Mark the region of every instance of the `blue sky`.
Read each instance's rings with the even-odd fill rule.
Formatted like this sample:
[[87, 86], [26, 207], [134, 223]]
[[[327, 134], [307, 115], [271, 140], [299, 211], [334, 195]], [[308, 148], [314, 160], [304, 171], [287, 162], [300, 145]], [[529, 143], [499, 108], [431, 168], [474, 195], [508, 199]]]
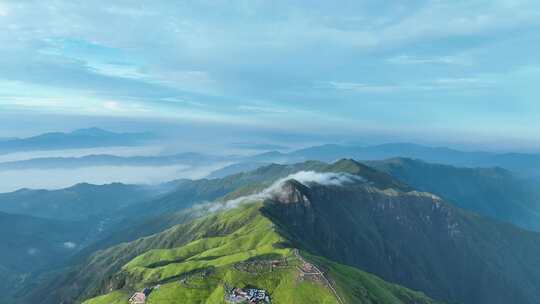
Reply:
[[[66, 117], [64, 128], [79, 126], [77, 117], [85, 117], [84, 124], [93, 125], [105, 120], [154, 121], [207, 126], [211, 125], [279, 133], [333, 134], [352, 137], [356, 134], [383, 135], [403, 139], [468, 144], [480, 143], [502, 147], [535, 148], [540, 128], [540, 56], [540, 2], [515, 0], [421, 1], [117, 1], [113, 3], [86, 1], [4, 1], [0, 5], [0, 119], [11, 120], [1, 131], [0, 137], [50, 128], [59, 128], [58, 116]], [[24, 126], [17, 125], [12, 117], [25, 117], [37, 123]]]

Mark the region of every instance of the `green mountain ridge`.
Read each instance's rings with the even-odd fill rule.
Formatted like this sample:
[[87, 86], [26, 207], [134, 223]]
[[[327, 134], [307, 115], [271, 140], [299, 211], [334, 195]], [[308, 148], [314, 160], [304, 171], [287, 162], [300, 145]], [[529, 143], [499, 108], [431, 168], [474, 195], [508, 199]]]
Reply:
[[102, 185], [96, 185], [85, 183], [81, 183], [67, 188], [55, 190], [42, 190], [22, 189], [17, 191], [6, 193], [0, 193], [0, 211], [10, 213], [28, 215], [38, 217], [61, 220], [85, 220], [90, 218], [94, 220], [100, 217], [108, 216], [115, 211], [131, 205], [138, 202], [150, 199], [156, 196], [160, 193], [159, 186], [154, 187], [114, 183]]
[[[535, 180], [526, 179], [508, 170], [498, 167], [474, 168], [453, 166], [426, 162], [418, 159], [404, 158], [395, 158], [379, 161], [362, 161], [362, 163], [379, 171], [385, 172], [393, 178], [415, 189], [432, 193], [441, 197], [446, 201], [460, 208], [474, 212], [495, 219], [507, 222], [529, 230], [540, 231], [540, 193]], [[318, 171], [325, 167], [320, 167], [313, 170]]]
[[[293, 259], [295, 247], [300, 249], [301, 255], [323, 269], [340, 297], [349, 303], [379, 303], [386, 295], [373, 295], [374, 290], [393, 290], [387, 285], [379, 288], [363, 286], [366, 280], [396, 284], [424, 292], [432, 298], [450, 303], [536, 303], [540, 295], [535, 287], [540, 280], [540, 271], [535, 270], [540, 263], [540, 235], [532, 233], [455, 208], [433, 194], [417, 191], [381, 172], [352, 160], [342, 160], [332, 164], [313, 162], [290, 166], [270, 165], [244, 175], [229, 177], [229, 181], [244, 178], [243, 182], [236, 181], [237, 189], [222, 198], [222, 202], [258, 192], [274, 183], [284, 175], [306, 168], [313, 171], [356, 175], [357, 179], [306, 181], [286, 180], [262, 201], [211, 214], [173, 227], [161, 232], [97, 252], [61, 280], [43, 288], [57, 290], [46, 303], [81, 301], [103, 294], [87, 303], [122, 303], [132, 292], [147, 287], [161, 285], [149, 295], [148, 302], [165, 303], [183, 298], [188, 303], [221, 303], [225, 285], [242, 287], [253, 286], [267, 290], [278, 303], [289, 303], [294, 295], [285, 290], [295, 290], [293, 277], [299, 274], [293, 270], [276, 271], [271, 278], [263, 274], [250, 278], [237, 271], [238, 266], [270, 255], [275, 259]], [[388, 303], [413, 303], [427, 297], [396, 286], [409, 297], [392, 294]], [[316, 288], [320, 298], [336, 299], [326, 288]], [[188, 288], [179, 281], [191, 279], [199, 288]], [[203, 272], [207, 279], [195, 279], [190, 276]], [[346, 281], [347, 277], [366, 278], [370, 279]], [[299, 298], [292, 303], [304, 303]], [[229, 206], [218, 202], [216, 206]], [[305, 294], [301, 298], [312, 299]], [[280, 286], [288, 286], [284, 291]]]
[[[270, 275], [266, 273], [251, 278], [237, 268], [262, 267], [272, 260], [300, 261], [294, 253], [298, 248], [302, 258], [318, 266], [345, 303], [432, 303], [429, 298], [406, 288], [423, 292], [433, 299], [450, 303], [536, 303], [540, 297], [537, 286], [540, 281], [540, 236], [460, 209], [417, 186], [411, 187], [406, 179], [392, 177], [396, 172], [382, 168], [377, 169], [349, 159], [344, 159], [331, 164], [314, 161], [290, 165], [271, 165], [219, 179], [176, 182], [176, 189], [156, 199], [131, 205], [126, 211], [137, 220], [98, 243], [77, 258], [76, 263], [30, 291], [20, 302], [65, 303], [125, 303], [130, 294], [145, 287], [161, 286], [150, 294], [148, 303], [165, 303], [180, 299], [190, 299], [185, 303], [222, 303], [225, 285], [235, 287], [254, 286], [268, 291], [276, 303], [304, 303], [286, 290], [297, 290], [298, 269], [282, 269]], [[311, 280], [303, 288], [332, 304], [337, 298], [321, 278]], [[232, 209], [208, 214], [209, 210], [231, 207], [230, 201], [247, 201], [253, 202]], [[285, 180], [289, 176], [313, 176], [315, 182], [308, 180]], [[498, 178], [506, 173], [486, 170], [485, 174]], [[276, 193], [268, 193], [278, 180], [282, 181]], [[193, 204], [214, 199], [216, 203], [199, 206]], [[439, 189], [441, 193], [454, 193], [454, 187]], [[463, 197], [475, 197], [476, 193], [468, 191]]]
[[516, 228], [510, 225], [487, 219], [451, 206], [432, 194], [414, 191], [403, 192], [392, 189], [383, 190], [366, 185], [326, 186], [314, 184], [309, 187], [299, 187], [290, 184], [297, 198], [283, 204], [267, 204], [264, 213], [286, 233], [293, 244], [315, 254], [343, 264], [354, 266], [377, 275], [386, 280], [424, 292], [433, 298], [453, 303], [537, 303], [540, 295], [536, 285], [540, 280], [540, 271], [533, 270], [540, 264], [540, 235]]
[[[144, 240], [134, 242], [113, 250], [132, 250], [145, 245], [154, 248], [164, 240], [172, 238], [170, 234], [180, 234], [181, 246], [160, 244], [168, 248], [151, 249], [133, 258], [123, 259], [115, 268], [122, 264], [120, 269], [101, 283], [101, 290], [114, 290], [108, 294], [85, 301], [86, 304], [110, 303], [124, 303], [133, 291], [160, 284], [159, 289], [154, 290], [148, 298], [147, 303], [176, 303], [180, 300], [184, 303], [223, 303], [225, 284], [238, 287], [255, 286], [269, 292], [273, 303], [337, 303], [341, 300], [350, 303], [434, 303], [423, 295], [383, 281], [374, 276], [350, 267], [337, 264], [316, 256], [306, 255], [307, 259], [315, 262], [323, 268], [339, 293], [340, 300], [332, 293], [331, 288], [315, 278], [299, 278], [301, 262], [287, 242], [274, 228], [274, 224], [260, 213], [262, 203], [253, 203], [200, 219], [188, 224], [178, 226]], [[282, 265], [273, 268], [269, 261], [281, 261]], [[204, 271], [208, 274], [202, 280], [197, 274]], [[256, 269], [256, 274], [250, 273], [250, 268]], [[191, 238], [182, 238], [186, 235], [196, 235]]]
[[384, 144], [368, 146], [358, 145], [327, 144], [309, 147], [286, 153], [274, 151], [259, 154], [246, 159], [247, 162], [285, 162], [289, 163], [310, 160], [316, 160], [330, 162], [344, 158], [352, 158], [363, 161], [372, 160], [383, 160], [391, 158], [402, 157], [417, 159], [421, 159], [429, 162], [466, 167], [484, 167], [499, 166], [510, 170], [524, 176], [533, 177], [537, 179], [540, 175], [540, 154], [536, 153], [502, 153], [479, 151], [463, 151], [445, 147], [437, 147], [427, 146], [410, 143], [388, 143]]

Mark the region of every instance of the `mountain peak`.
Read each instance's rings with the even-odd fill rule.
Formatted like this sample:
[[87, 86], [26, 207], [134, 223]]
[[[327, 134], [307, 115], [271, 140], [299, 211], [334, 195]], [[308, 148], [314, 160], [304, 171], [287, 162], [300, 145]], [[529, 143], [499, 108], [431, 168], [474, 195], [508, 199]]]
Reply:
[[397, 190], [406, 191], [412, 190], [409, 186], [402, 183], [396, 180], [389, 175], [357, 161], [353, 159], [341, 159], [327, 167], [326, 170], [332, 172], [342, 172], [360, 176], [378, 188], [383, 189], [393, 188]]
[[337, 161], [331, 165], [331, 167], [342, 172], [348, 172], [346, 173], [356, 174], [360, 172], [364, 169], [368, 167], [358, 162], [353, 159], [348, 158], [344, 158]]
[[285, 204], [301, 204], [307, 207], [307, 206], [311, 205], [309, 198], [309, 188], [300, 182], [294, 179], [288, 179], [281, 184], [279, 190], [275, 192], [275, 196], [274, 199], [279, 202]]
[[91, 127], [89, 128], [78, 129], [76, 130], [71, 132], [71, 134], [76, 135], [94, 136], [109, 135], [114, 133], [97, 127]]

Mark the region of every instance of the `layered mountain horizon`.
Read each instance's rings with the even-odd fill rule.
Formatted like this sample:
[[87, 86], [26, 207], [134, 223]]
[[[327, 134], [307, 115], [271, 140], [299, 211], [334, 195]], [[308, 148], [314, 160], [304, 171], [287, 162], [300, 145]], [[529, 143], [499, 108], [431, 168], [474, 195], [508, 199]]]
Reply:
[[[251, 170], [272, 163], [290, 164], [310, 160], [332, 162], [342, 158], [351, 158], [363, 161], [382, 160], [401, 157], [460, 167], [478, 168], [497, 167], [506, 169], [525, 178], [538, 180], [540, 176], [540, 154], [530, 153], [491, 152], [481, 151], [472, 152], [444, 147], [435, 147], [410, 143], [392, 143], [369, 145], [324, 144], [299, 148], [283, 147], [283, 152], [252, 150], [253, 145], [231, 145], [230, 152], [216, 153], [214, 149], [203, 149], [196, 152], [170, 147], [157, 140], [158, 136], [148, 132], [128, 133], [118, 133], [94, 127], [65, 133], [59, 132], [47, 133], [27, 138], [11, 139], [0, 143], [0, 177], [6, 181], [0, 187], [0, 192], [9, 192], [22, 188], [45, 189], [59, 189], [83, 182], [98, 184], [117, 182], [143, 184], [151, 184], [164, 183], [174, 179], [184, 178], [195, 179], [206, 177], [211, 178], [221, 178], [231, 174]], [[272, 148], [272, 144], [259, 144], [257, 149]]]
[[[48, 203], [31, 190], [13, 192], [9, 200], [21, 194], [27, 202], [36, 195], [36, 206], [54, 204], [58, 212], [45, 214], [37, 208], [9, 211], [20, 213], [79, 221], [86, 230], [71, 242], [79, 244], [84, 237], [88, 241], [66, 256], [70, 262], [60, 271], [45, 269], [30, 270], [38, 281], [17, 281], [18, 291], [11, 296], [12, 302], [73, 303], [124, 303], [138, 291], [147, 290], [147, 303], [176, 303], [178, 298], [187, 303], [222, 303], [232, 288], [255, 288], [266, 293], [273, 303], [481, 303], [535, 303], [539, 296], [535, 288], [540, 276], [530, 265], [539, 265], [540, 234], [513, 226], [506, 213], [489, 211], [516, 207], [519, 195], [526, 203], [530, 193], [526, 189], [507, 187], [514, 193], [498, 203], [500, 207], [493, 207], [486, 191], [497, 189], [503, 180], [507, 185], [520, 180], [503, 170], [459, 168], [407, 159], [395, 159], [363, 163], [350, 159], [343, 159], [331, 164], [318, 161], [282, 165], [274, 164], [220, 178], [196, 180], [181, 180], [155, 189], [117, 184], [102, 186], [82, 185], [48, 194], [56, 198]], [[88, 199], [104, 191], [116, 191], [126, 202], [115, 206], [99, 207]], [[68, 210], [87, 201], [98, 209], [91, 218], [83, 219], [60, 210]], [[80, 196], [79, 203], [64, 197], [67, 191]], [[451, 180], [445, 188], [432, 181], [437, 178]], [[461, 191], [473, 181], [484, 186]], [[87, 232], [102, 228], [99, 234]], [[416, 178], [418, 173], [427, 179]], [[527, 207], [534, 211], [534, 204]]]
[[531, 0], [299, 1], [35, 1], [0, 0], [0, 91], [0, 304], [515, 304], [540, 304], [540, 106], [538, 102], [540, 2]]
[[[106, 304], [127, 303], [131, 297], [143, 298], [145, 303], [231, 303], [246, 301], [257, 303], [464, 303], [538, 303], [540, 272], [535, 270], [540, 263], [540, 191], [537, 186], [535, 154], [471, 152], [409, 144], [384, 144], [380, 145], [322, 145], [281, 152], [215, 155], [198, 152], [136, 154], [137, 150], [122, 155], [98, 154], [29, 158], [0, 162], [0, 172], [52, 172], [56, 170], [84, 170], [88, 168], [128, 168], [139, 175], [147, 170], [159, 173], [172, 166], [178, 169], [168, 178], [150, 182], [82, 182], [54, 189], [32, 189], [28, 187], [0, 194], [0, 219], [5, 228], [0, 236], [5, 244], [0, 265], [0, 277], [4, 282], [2, 303], [65, 303]], [[138, 133], [117, 133], [92, 128], [66, 133], [38, 136], [28, 142], [38, 142], [45, 138], [59, 138], [60, 146], [75, 142], [80, 138], [93, 137], [95, 145], [108, 149], [108, 143], [136, 145], [145, 144], [128, 141]], [[201, 172], [195, 178], [182, 176], [187, 167]]]
[[118, 133], [106, 130], [96, 127], [89, 127], [91, 128], [78, 129], [71, 132], [53, 132], [45, 133], [30, 137], [22, 138], [7, 138], [0, 141], [0, 154], [27, 151], [46, 150], [69, 149], [116, 146], [123, 146], [140, 145], [149, 140], [155, 139], [155, 135], [147, 132], [143, 133]]

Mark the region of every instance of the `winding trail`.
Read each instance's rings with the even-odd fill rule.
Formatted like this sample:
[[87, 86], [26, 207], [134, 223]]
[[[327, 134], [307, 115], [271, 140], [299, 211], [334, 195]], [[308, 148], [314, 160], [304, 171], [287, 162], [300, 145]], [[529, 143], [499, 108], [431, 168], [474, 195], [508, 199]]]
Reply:
[[300, 267], [300, 272], [301, 270], [303, 274], [314, 275], [318, 275], [321, 277], [332, 292], [340, 304], [345, 304], [344, 302], [339, 295], [336, 290], [332, 283], [316, 265], [312, 263], [306, 261], [300, 254], [298, 249], [294, 249], [293, 252], [296, 258], [297, 258], [303, 263], [312, 265], [315, 271], [315, 273], [307, 273], [303, 271]]

